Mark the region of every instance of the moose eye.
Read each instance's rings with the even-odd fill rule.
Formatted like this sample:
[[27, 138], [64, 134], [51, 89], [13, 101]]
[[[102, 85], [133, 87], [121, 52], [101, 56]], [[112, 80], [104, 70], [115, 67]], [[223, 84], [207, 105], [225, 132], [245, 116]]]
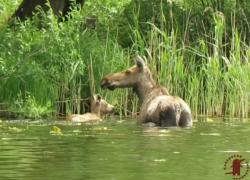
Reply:
[[128, 74], [130, 74], [132, 72], [128, 70], [127, 69], [125, 73]]

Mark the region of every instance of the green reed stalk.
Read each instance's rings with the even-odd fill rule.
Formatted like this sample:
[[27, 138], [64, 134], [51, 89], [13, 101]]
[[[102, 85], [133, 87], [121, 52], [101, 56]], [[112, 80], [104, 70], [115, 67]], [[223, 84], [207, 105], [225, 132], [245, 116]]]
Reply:
[[[51, 10], [48, 14], [42, 13], [44, 29], [40, 30], [35, 26], [41, 22], [36, 16], [32, 20], [25, 23], [20, 23], [16, 31], [10, 29], [1, 37], [4, 42], [0, 45], [1, 51], [1, 62], [3, 65], [0, 72], [1, 76], [0, 89], [1, 94], [0, 101], [13, 104], [17, 99], [20, 103], [22, 99], [26, 100], [25, 97], [26, 92], [30, 93], [37, 105], [45, 108], [48, 102], [51, 102], [51, 109], [46, 113], [55, 115], [63, 113], [78, 113], [82, 112], [82, 99], [90, 96], [90, 90], [96, 89], [97, 93], [101, 92], [100, 88], [100, 81], [103, 74], [107, 74], [118, 69], [125, 66], [123, 52], [116, 42], [112, 42], [107, 33], [106, 45], [101, 41], [96, 33], [88, 30], [83, 31], [80, 27], [84, 22], [84, 18], [86, 12], [73, 11], [73, 20], [58, 24], [58, 23]], [[90, 56], [93, 63], [92, 67], [88, 68], [89, 60]], [[15, 111], [19, 111], [21, 107], [15, 106]], [[113, 101], [118, 98], [112, 96]], [[95, 75], [89, 76], [90, 72]], [[19, 98], [16, 94], [20, 94]], [[25, 106], [25, 100], [23, 106]]]
[[[168, 88], [171, 94], [180, 96], [189, 104], [194, 115], [203, 114], [211, 116], [223, 116], [226, 114], [233, 116], [238, 116], [247, 117], [248, 102], [242, 99], [249, 98], [247, 94], [249, 86], [247, 81], [243, 81], [242, 77], [249, 75], [248, 66], [248, 60], [245, 52], [249, 52], [248, 46], [242, 46], [243, 43], [236, 30], [231, 31], [233, 32], [230, 54], [231, 58], [227, 60], [227, 53], [224, 47], [228, 45], [223, 43], [223, 39], [226, 33], [226, 26], [223, 13], [213, 13], [214, 32], [200, 37], [200, 42], [193, 45], [188, 45], [180, 39], [180, 33], [177, 28], [168, 28], [168, 23], [163, 13], [160, 21], [161, 23], [159, 28], [154, 23], [149, 23], [151, 30], [148, 36], [135, 33], [135, 39], [144, 40], [144, 53], [148, 58], [148, 64], [158, 82]], [[190, 51], [183, 53], [187, 46]], [[140, 46], [136, 40], [134, 47]], [[188, 35], [185, 31], [183, 40]], [[195, 60], [199, 56], [199, 61]], [[173, 29], [170, 31], [167, 29]]]
[[[114, 104], [117, 108], [122, 119], [123, 114], [128, 115], [138, 112], [140, 105], [132, 91], [127, 89], [118, 89], [112, 92], [99, 88], [102, 77], [108, 74], [118, 72], [129, 68], [134, 60], [134, 55], [138, 53], [146, 57], [148, 65], [151, 70], [156, 81], [168, 88], [171, 94], [182, 97], [190, 106], [194, 116], [201, 115], [218, 116], [249, 117], [249, 99], [250, 79], [249, 59], [250, 51], [249, 46], [245, 41], [245, 34], [236, 28], [236, 6], [230, 28], [226, 25], [224, 15], [219, 12], [212, 12], [210, 21], [212, 27], [209, 32], [204, 30], [205, 34], [199, 33], [197, 24], [196, 32], [198, 41], [189, 42], [193, 34], [189, 27], [196, 28], [189, 15], [185, 25], [176, 24], [173, 14], [175, 13], [173, 4], [170, 4], [171, 18], [166, 18], [162, 8], [158, 18], [159, 26], [154, 19], [149, 22], [140, 22], [140, 15], [142, 10], [139, 4], [133, 11], [133, 24], [128, 25], [132, 32], [131, 37], [134, 44], [128, 49], [122, 49], [118, 43], [119, 37], [113, 33], [115, 24], [108, 25], [103, 32], [100, 26], [94, 31], [81, 28], [89, 14], [94, 13], [88, 9], [82, 12], [72, 11], [72, 21], [59, 23], [51, 11], [46, 13], [41, 11], [42, 21], [36, 15], [31, 22], [30, 20], [24, 23], [19, 23], [15, 30], [8, 28], [4, 23], [0, 28], [0, 36], [1, 40], [0, 49], [0, 102], [10, 104], [10, 110], [21, 112], [24, 117], [29, 113], [29, 109], [34, 110], [30, 114], [36, 117], [48, 115], [52, 116], [83, 112], [83, 99], [89, 97], [93, 92], [101, 94], [110, 104]], [[149, 29], [148, 33], [143, 33], [141, 26], [146, 24]], [[228, 28], [232, 29], [232, 34], [228, 35]], [[42, 25], [43, 29], [38, 29], [37, 24]]]

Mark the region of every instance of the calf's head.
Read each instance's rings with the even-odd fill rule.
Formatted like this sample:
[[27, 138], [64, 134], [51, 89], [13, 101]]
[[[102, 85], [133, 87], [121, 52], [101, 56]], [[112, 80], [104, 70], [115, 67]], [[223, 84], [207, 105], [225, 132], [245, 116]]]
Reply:
[[96, 93], [93, 97], [91, 104], [91, 112], [99, 115], [100, 116], [107, 114], [113, 113], [114, 111], [114, 106], [110, 104], [107, 103], [106, 100], [102, 99], [103, 98], [99, 95], [97, 94]]

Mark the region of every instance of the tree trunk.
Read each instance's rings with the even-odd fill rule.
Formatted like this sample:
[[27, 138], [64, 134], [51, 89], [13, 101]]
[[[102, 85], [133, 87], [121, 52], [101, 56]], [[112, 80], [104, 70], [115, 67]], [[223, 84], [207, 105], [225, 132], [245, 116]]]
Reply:
[[[42, 6], [41, 7], [44, 11], [48, 11], [49, 9], [50, 8], [46, 5], [47, 1], [48, 0], [23, 0], [21, 4], [19, 6], [17, 10], [13, 13], [12, 18], [18, 17], [21, 21], [25, 21], [26, 19], [27, 18], [32, 17], [34, 12], [35, 13], [39, 11], [35, 8], [38, 6]], [[49, 0], [50, 5], [55, 15], [60, 15], [62, 12], [62, 16], [65, 16], [69, 12], [70, 12], [71, 1], [69, 0]], [[85, 0], [76, 0], [76, 3], [81, 5], [81, 8], [83, 5]]]

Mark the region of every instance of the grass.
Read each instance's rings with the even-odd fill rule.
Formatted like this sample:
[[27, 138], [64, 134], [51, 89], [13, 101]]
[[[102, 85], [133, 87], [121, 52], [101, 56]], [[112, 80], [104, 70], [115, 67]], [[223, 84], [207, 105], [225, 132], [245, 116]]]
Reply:
[[[42, 22], [36, 16], [32, 21], [29, 20], [24, 23], [20, 23], [15, 29], [11, 29], [6, 26], [2, 32], [1, 36], [2, 42], [0, 46], [1, 51], [0, 56], [1, 69], [0, 74], [0, 101], [8, 104], [12, 104], [17, 101], [23, 106], [13, 106], [9, 107], [12, 112], [19, 112], [25, 118], [30, 108], [22, 108], [25, 106], [29, 107], [28, 102], [32, 100], [34, 106], [40, 106], [45, 108], [50, 101], [51, 103], [51, 110], [47, 112], [47, 116], [57, 117], [63, 114], [76, 113], [84, 113], [84, 109], [83, 100], [90, 96], [91, 90], [96, 89], [96, 93], [106, 94], [100, 92], [99, 84], [102, 76], [112, 71], [117, 71], [124, 58], [121, 48], [107, 36], [106, 40], [100, 40], [96, 32], [86, 29], [81, 29], [86, 19], [88, 12], [84, 12], [73, 11], [73, 21], [62, 22], [58, 24], [57, 19], [50, 10], [47, 14], [42, 11]], [[32, 117], [34, 118], [40, 117], [45, 112], [41, 111]], [[36, 25], [42, 23], [44, 28], [38, 29]], [[91, 71], [95, 76], [93, 81], [93, 77], [89, 76]], [[91, 60], [94, 66], [89, 66]], [[26, 97], [26, 92], [31, 95]], [[91, 88], [90, 83], [93, 82]]]
[[[224, 20], [224, 17], [220, 14], [215, 13], [213, 16], [214, 24], [214, 32], [200, 37], [200, 40], [191, 44], [185, 43], [185, 33], [183, 38], [178, 28], [169, 28], [172, 30], [168, 32], [168, 23], [162, 13], [160, 28], [149, 22], [150, 30], [149, 37], [135, 34], [136, 42], [134, 43], [143, 41], [146, 44], [137, 43], [144, 52], [143, 52], [148, 58], [148, 63], [155, 77], [157, 77], [158, 83], [167, 87], [172, 94], [182, 97], [191, 107], [194, 116], [199, 115], [241, 117], [249, 117], [249, 97], [248, 93], [250, 88], [248, 80], [249, 74], [249, 46], [242, 40], [245, 39], [244, 34], [238, 32], [233, 21], [231, 25], [233, 29], [227, 41], [223, 42], [227, 27]], [[225, 50], [229, 43], [231, 46], [227, 53]], [[137, 28], [135, 31], [138, 32]], [[155, 70], [160, 68], [160, 70]]]
[[[249, 117], [249, 93], [250, 87], [249, 80], [250, 76], [249, 61], [250, 50], [248, 44], [244, 42], [245, 37], [244, 33], [238, 32], [234, 20], [230, 26], [232, 34], [227, 34], [228, 25], [224, 21], [223, 16], [213, 13], [213, 20], [214, 27], [213, 32], [199, 36], [195, 42], [191, 42], [186, 39], [192, 33], [188, 30], [189, 16], [186, 20], [186, 26], [174, 26], [174, 19], [169, 23], [163, 13], [160, 18], [160, 26], [156, 26], [154, 22], [143, 22], [149, 29], [146, 35], [140, 28], [140, 7], [134, 7], [137, 8], [133, 15], [134, 23], [126, 25], [131, 29], [131, 38], [133, 45], [129, 48], [121, 48], [119, 43], [121, 37], [117, 36], [118, 32], [114, 33], [114, 24], [105, 24], [106, 29], [102, 29], [103, 22], [97, 25], [96, 30], [82, 29], [88, 15], [93, 13], [88, 8], [80, 12], [73, 9], [71, 21], [58, 23], [57, 19], [50, 10], [48, 13], [41, 12], [43, 29], [37, 29], [37, 24], [42, 23], [37, 17], [24, 23], [20, 23], [16, 29], [11, 29], [2, 23], [0, 29], [0, 35], [2, 42], [0, 46], [0, 103], [10, 104], [6, 108], [22, 116], [36, 119], [44, 116], [57, 118], [61, 115], [73, 113], [84, 113], [86, 104], [84, 100], [94, 93], [99, 93], [111, 104], [116, 106], [121, 118], [138, 112], [140, 105], [136, 96], [129, 89], [118, 89], [113, 92], [100, 90], [100, 81], [103, 76], [129, 68], [134, 64], [134, 55], [138, 53], [147, 57], [147, 62], [158, 83], [167, 87], [172, 94], [182, 97], [191, 107], [193, 116], [199, 115], [239, 117]], [[225, 35], [229, 36], [225, 42]]]

